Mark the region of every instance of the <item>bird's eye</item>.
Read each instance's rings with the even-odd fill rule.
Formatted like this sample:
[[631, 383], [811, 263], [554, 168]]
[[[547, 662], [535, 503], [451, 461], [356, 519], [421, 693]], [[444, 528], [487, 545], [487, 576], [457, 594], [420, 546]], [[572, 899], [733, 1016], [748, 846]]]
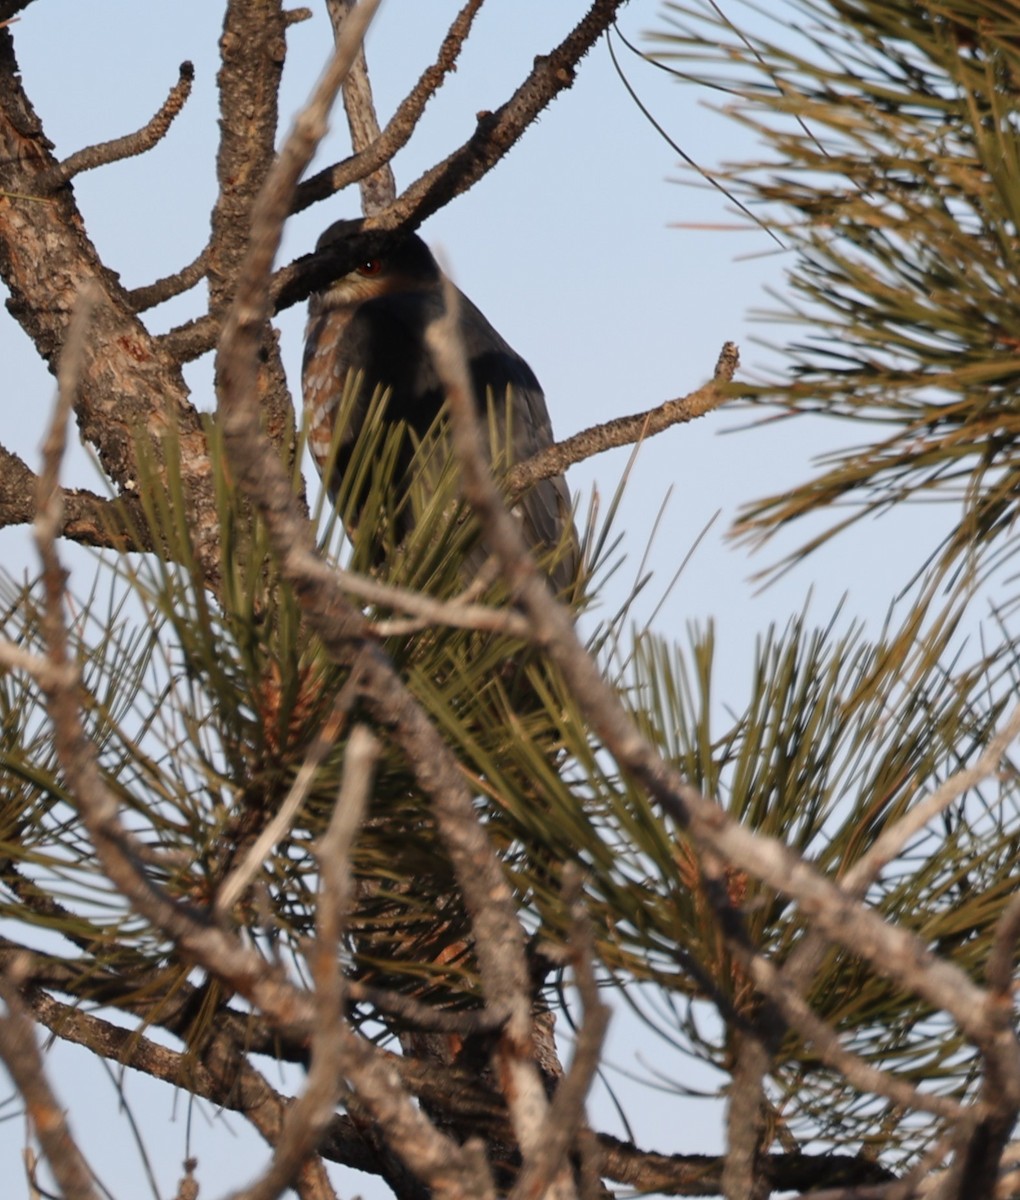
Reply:
[[360, 264], [356, 269], [359, 274], [370, 277], [378, 275], [382, 269], [382, 261], [379, 259], [368, 259]]

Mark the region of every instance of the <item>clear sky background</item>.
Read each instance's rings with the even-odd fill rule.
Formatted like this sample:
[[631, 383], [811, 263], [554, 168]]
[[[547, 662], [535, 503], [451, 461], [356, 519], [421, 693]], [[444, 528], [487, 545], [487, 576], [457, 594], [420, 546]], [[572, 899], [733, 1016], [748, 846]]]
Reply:
[[[559, 97], [501, 165], [422, 229], [464, 289], [535, 370], [546, 392], [557, 436], [685, 394], [708, 380], [723, 341], [737, 341], [750, 376], [777, 360], [758, 339], [783, 340], [784, 330], [752, 320], [753, 310], [776, 306], [764, 289], [782, 292], [788, 259], [712, 190], [679, 185], [676, 155], [630, 101], [601, 43], [582, 64], [574, 88]], [[719, 633], [719, 704], [742, 708], [750, 682], [754, 639], [771, 621], [786, 622], [812, 594], [811, 613], [822, 624], [845, 594], [845, 621], [860, 615], [875, 623], [920, 556], [917, 515], [864, 525], [761, 594], [749, 576], [779, 555], [783, 542], [752, 559], [723, 538], [740, 504], [803, 479], [812, 455], [843, 444], [850, 435], [837, 425], [801, 420], [748, 431], [749, 413], [722, 411], [657, 437], [640, 450], [621, 513], [628, 563], [605, 602], [610, 612], [638, 568], [655, 515], [670, 494], [649, 561], [657, 573], [643, 610], [647, 615], [700, 533], [719, 515], [653, 622], [660, 633], [683, 640], [687, 623], [714, 620]], [[165, 140], [148, 155], [80, 176], [73, 185], [89, 231], [105, 262], [133, 287], [179, 269], [204, 246], [215, 188], [217, 46], [223, 6], [210, 0], [36, 0], [12, 29], [25, 85], [60, 156], [140, 127], [162, 102], [184, 58], [196, 64], [195, 92]], [[470, 135], [478, 110], [495, 108], [581, 15], [583, 0], [487, 0], [456, 72], [430, 106], [411, 143], [393, 162], [401, 188]], [[126, 1119], [111, 1123], [112, 1085], [79, 1051], [56, 1048], [53, 1073], [83, 1147], [115, 1196], [147, 1194]], [[368, 41], [370, 70], [382, 122], [430, 62], [459, 3], [454, 0], [386, 0]], [[633, 86], [677, 142], [705, 168], [754, 153], [745, 133], [707, 107], [719, 97], [676, 82], [619, 49]], [[53, 381], [19, 326], [0, 314], [4, 442], [34, 464], [53, 395]], [[642, 1144], [664, 1151], [711, 1152], [722, 1148], [719, 1108], [634, 1086], [611, 1072]], [[218, 1195], [253, 1176], [264, 1154], [238, 1118], [225, 1117], [237, 1140], [208, 1108], [190, 1122], [203, 1197]], [[127, 1097], [145, 1119], [147, 1143], [163, 1196], [173, 1195], [185, 1150], [186, 1100], [133, 1074], [124, 1081]], [[329, 56], [332, 33], [317, 0], [313, 20], [291, 27], [282, 101], [284, 130]], [[695, 1080], [688, 1063], [621, 1012], [614, 1026], [609, 1062], [646, 1074], [635, 1055], [678, 1082]], [[359, 213], [356, 188], [294, 218], [287, 230], [280, 261], [308, 251], [330, 220]], [[571, 469], [569, 482], [583, 509], [593, 488], [608, 502], [630, 457], [625, 449]], [[7, 1195], [20, 1195], [21, 1121], [0, 1124], [0, 1162]], [[298, 396], [304, 306], [279, 318], [290, 385]], [[36, 568], [25, 530], [0, 531], [0, 564], [18, 575]], [[620, 26], [633, 42], [664, 23], [659, 2], [630, 0]], [[151, 329], [167, 329], [199, 311], [205, 293], [198, 290], [144, 316]], [[211, 355], [187, 369], [198, 407], [212, 408]], [[345, 123], [339, 111], [316, 168], [349, 153]], [[95, 563], [85, 552], [68, 553], [73, 585], [86, 591]], [[89, 485], [92, 468], [83, 454], [69, 464], [67, 483]], [[625, 1133], [604, 1097], [595, 1104], [595, 1125]], [[343, 1193], [379, 1194], [370, 1179], [344, 1176]], [[743, 233], [673, 227], [741, 223]], [[751, 19], [733, 0], [733, 20]]]

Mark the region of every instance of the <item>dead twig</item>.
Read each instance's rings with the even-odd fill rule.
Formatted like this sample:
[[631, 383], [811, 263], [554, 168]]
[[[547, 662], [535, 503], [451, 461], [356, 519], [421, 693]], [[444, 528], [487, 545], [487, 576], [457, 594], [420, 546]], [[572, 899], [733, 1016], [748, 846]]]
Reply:
[[41, 177], [38, 185], [42, 190], [59, 188], [79, 173], [147, 152], [163, 138], [190, 95], [194, 79], [194, 66], [189, 60], [180, 64], [178, 81], [172, 86], [166, 100], [149, 122], [136, 132], [87, 147], [75, 152]]
[[354, 688], [346, 684], [338, 694], [332, 709], [308, 750], [304, 760], [285, 798], [238, 865], [217, 890], [215, 906], [218, 913], [227, 915], [244, 893], [274, 846], [285, 836], [301, 808], [313, 783], [317, 771], [335, 744], [347, 719], [354, 696]]
[[513, 466], [507, 475], [506, 482], [510, 504], [537, 482], [565, 472], [568, 467], [610, 449], [638, 443], [678, 424], [690, 422], [714, 410], [735, 394], [730, 386], [739, 363], [739, 353], [735, 343], [727, 342], [723, 346], [711, 381], [686, 396], [666, 401], [656, 407], [634, 415], [618, 418], [581, 431]]

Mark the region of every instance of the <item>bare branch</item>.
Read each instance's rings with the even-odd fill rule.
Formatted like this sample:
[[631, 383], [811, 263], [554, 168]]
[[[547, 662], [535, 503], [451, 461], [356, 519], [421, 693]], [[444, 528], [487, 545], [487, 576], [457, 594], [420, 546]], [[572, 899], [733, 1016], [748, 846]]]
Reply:
[[63, 1196], [68, 1200], [100, 1200], [92, 1182], [92, 1174], [67, 1124], [62, 1107], [49, 1086], [36, 1042], [34, 1026], [27, 1016], [16, 986], [8, 974], [0, 978], [0, 994], [8, 1011], [0, 1019], [0, 1055], [25, 1104], [33, 1128]]
[[88, 284], [79, 295], [57, 371], [58, 395], [54, 413], [43, 449], [43, 469], [37, 480], [37, 513], [35, 523], [36, 538], [47, 579], [47, 591], [51, 604], [55, 595], [59, 604], [63, 597], [63, 577], [54, 552], [55, 542], [61, 530], [63, 498], [59, 485], [59, 475], [66, 447], [67, 425], [79, 387], [86, 351], [86, 335], [98, 298], [98, 289]]
[[[343, 83], [342, 94], [354, 151], [359, 152], [379, 140], [380, 134], [367, 67], [365, 51], [362, 45]], [[389, 206], [396, 197], [396, 185], [392, 169], [388, 160], [359, 180], [363, 212], [367, 215], [374, 215]], [[355, 0], [325, 0], [337, 42], [341, 36], [343, 23], [355, 6]]]
[[[211, 215], [211, 230], [205, 269], [209, 290], [209, 313], [221, 320], [233, 297], [254, 221], [254, 206], [275, 159], [279, 109], [279, 93], [287, 50], [286, 25], [282, 0], [226, 0], [223, 32], [219, 42], [221, 63], [217, 76], [220, 115], [216, 167], [218, 191]], [[266, 430], [292, 466], [297, 456], [297, 443], [294, 404], [282, 362], [278, 339], [266, 316], [260, 331], [259, 367], [254, 380]]]
[[164, 103], [146, 125], [136, 132], [77, 151], [41, 177], [38, 183], [40, 190], [45, 191], [63, 186], [76, 175], [89, 170], [147, 152], [163, 138], [190, 95], [194, 79], [194, 66], [189, 60], [180, 64], [178, 81], [173, 85]]
[[[362, 148], [351, 130], [357, 154], [320, 172], [298, 185], [291, 212], [300, 212], [314, 203], [338, 192], [351, 184], [373, 176], [408, 142], [426, 105], [455, 67], [462, 48], [483, 0], [468, 0], [449, 28], [434, 64], [427, 68], [411, 91], [400, 104], [382, 132]], [[331, 19], [340, 6], [335, 0], [330, 9]], [[339, 4], [346, 5], [346, 0], [339, 0]], [[374, 210], [364, 207], [366, 213]]]
[[309, 951], [309, 963], [315, 985], [314, 995], [316, 1014], [311, 1041], [311, 1059], [305, 1088], [286, 1114], [282, 1133], [269, 1168], [255, 1184], [235, 1194], [234, 1200], [274, 1200], [291, 1184], [298, 1169], [316, 1147], [329, 1126], [342, 1090], [342, 1073], [346, 1041], [353, 1035], [344, 1031], [343, 998], [344, 989], [340, 965], [340, 938], [351, 887], [349, 864], [350, 849], [362, 819], [371, 789], [379, 743], [363, 726], [355, 726], [349, 739], [340, 794], [327, 830], [316, 849], [321, 878], [314, 942]]
[[347, 1029], [343, 1012], [344, 987], [340, 963], [340, 938], [351, 891], [350, 852], [370, 795], [379, 748], [377, 740], [362, 726], [355, 726], [349, 739], [340, 793], [327, 830], [316, 849], [321, 877], [316, 923], [316, 936], [308, 956], [315, 987], [316, 1020], [311, 1042], [311, 1061], [305, 1089], [288, 1111], [271, 1166], [259, 1183], [237, 1195], [237, 1200], [274, 1200], [291, 1182], [302, 1162], [314, 1151], [330, 1125], [343, 1088], [342, 1074], [345, 1060], [345, 1048], [354, 1035]]
[[537, 55], [531, 72], [508, 100], [494, 112], [479, 114], [475, 132], [467, 142], [413, 183], [385, 213], [385, 228], [414, 228], [456, 196], [468, 190], [508, 153], [525, 131], [560, 93], [573, 85], [579, 62], [613, 23], [625, 0], [594, 0], [586, 14], [563, 40], [546, 55]]
[[[215, 1030], [199, 1051], [177, 1052], [155, 1042], [136, 1029], [127, 1029], [85, 1012], [80, 1005], [66, 1005], [37, 990], [32, 993], [29, 1001], [35, 1017], [56, 1035], [112, 1061], [142, 1072], [245, 1117], [271, 1147], [278, 1143], [290, 1100], [276, 1091], [250, 1063], [241, 1047], [245, 1046], [246, 1032], [243, 1022], [233, 1029], [229, 1022]], [[335, 1161], [369, 1172], [379, 1172], [378, 1155], [349, 1117], [334, 1116], [329, 1128], [330, 1157]], [[186, 1019], [177, 1027], [169, 1021], [170, 1030], [179, 1036], [186, 1032]], [[312, 1181], [319, 1171], [309, 1170]]]
[[677, 424], [690, 422], [712, 411], [734, 395], [734, 390], [729, 387], [739, 363], [739, 353], [734, 343], [727, 342], [722, 349], [711, 381], [687, 396], [667, 401], [642, 413], [616, 419], [581, 431], [513, 466], [507, 474], [510, 503], [539, 481], [565, 472], [568, 467], [610, 449], [640, 442]]
[[350, 855], [354, 840], [369, 802], [380, 751], [379, 742], [365, 726], [357, 725], [352, 729], [346, 751], [341, 790], [326, 833], [316, 848], [323, 884], [318, 916], [321, 926], [319, 937], [324, 943], [337, 942], [341, 934], [340, 921], [348, 906], [351, 892]]
[[198, 284], [206, 275], [209, 259], [209, 249], [208, 244], [191, 262], [177, 272], [157, 280], [151, 284], [132, 289], [126, 294], [134, 313], [142, 312], [185, 292]]

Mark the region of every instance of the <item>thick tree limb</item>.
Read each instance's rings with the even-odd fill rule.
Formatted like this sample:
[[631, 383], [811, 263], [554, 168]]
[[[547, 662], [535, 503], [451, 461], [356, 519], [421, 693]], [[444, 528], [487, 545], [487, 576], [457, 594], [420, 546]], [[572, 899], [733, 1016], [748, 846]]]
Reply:
[[82, 437], [97, 450], [102, 466], [121, 493], [132, 497], [139, 491], [136, 439], [141, 436], [152, 446], [155, 463], [163, 464], [163, 441], [172, 429], [180, 449], [182, 475], [186, 482], [196, 552], [208, 579], [217, 577], [219, 525], [203, 428], [187, 394], [179, 363], [166, 354], [138, 320], [118, 279], [103, 266], [87, 237], [70, 188], [63, 188], [42, 203], [38, 184], [56, 164], [47, 139], [22, 87], [9, 33], [0, 29], [0, 194], [0, 273], [11, 293], [8, 307], [54, 371], [58, 363], [77, 295], [90, 281], [99, 288], [84, 357], [75, 411]]
[[[143, 551], [154, 548], [147, 538], [148, 532], [140, 505], [134, 499], [108, 500], [84, 489], [61, 490], [62, 512], [60, 535], [84, 545], [128, 551]], [[36, 501], [37, 475], [16, 455], [0, 446], [0, 527], [33, 523], [37, 514]]]
[[[209, 282], [210, 314], [220, 319], [232, 300], [251, 231], [254, 204], [275, 159], [279, 90], [286, 54], [286, 23], [281, 0], [228, 0], [220, 44], [221, 64], [218, 76], [220, 111], [220, 136], [216, 165], [218, 189], [211, 217], [211, 233], [204, 270]], [[269, 326], [268, 315], [260, 335], [259, 368], [255, 382], [264, 425], [274, 444], [284, 449], [289, 470], [297, 453], [295, 409], [280, 355], [278, 334]]]

